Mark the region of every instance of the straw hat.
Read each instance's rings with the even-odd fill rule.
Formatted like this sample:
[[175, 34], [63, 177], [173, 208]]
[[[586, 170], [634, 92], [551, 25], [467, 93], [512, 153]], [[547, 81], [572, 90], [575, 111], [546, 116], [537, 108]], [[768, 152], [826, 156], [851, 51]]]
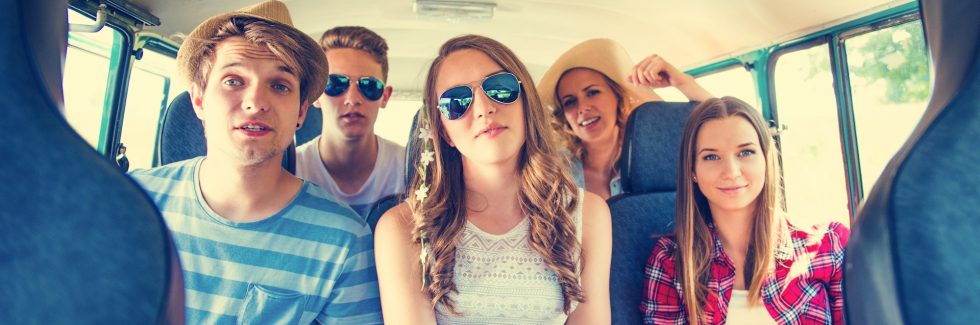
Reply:
[[557, 109], [558, 105], [554, 100], [557, 85], [559, 80], [566, 71], [576, 68], [590, 68], [603, 74], [618, 84], [624, 91], [624, 100], [627, 112], [642, 103], [660, 99], [651, 89], [641, 86], [633, 86], [626, 77], [632, 74], [634, 63], [625, 49], [618, 43], [610, 39], [600, 38], [585, 41], [573, 47], [560, 56], [551, 66], [544, 75], [538, 85], [537, 89], [545, 107], [551, 111]]
[[317, 77], [311, 78], [312, 83], [311, 87], [312, 93], [308, 93], [306, 98], [300, 98], [305, 101], [311, 97], [315, 100], [326, 84], [327, 65], [326, 58], [316, 41], [305, 33], [295, 28], [286, 5], [282, 2], [277, 0], [268, 0], [230, 13], [222, 14], [209, 18], [197, 26], [186, 38], [180, 48], [177, 55], [178, 73], [188, 85], [192, 85], [194, 77], [198, 72], [202, 58], [199, 57], [210, 39], [215, 36], [218, 28], [232, 18], [237, 17], [249, 17], [256, 18], [270, 22], [284, 29], [292, 30], [303, 37], [295, 41], [300, 44], [300, 48], [306, 48], [317, 49], [319, 55], [315, 55], [320, 62], [300, 62], [305, 68], [310, 70], [310, 74]]

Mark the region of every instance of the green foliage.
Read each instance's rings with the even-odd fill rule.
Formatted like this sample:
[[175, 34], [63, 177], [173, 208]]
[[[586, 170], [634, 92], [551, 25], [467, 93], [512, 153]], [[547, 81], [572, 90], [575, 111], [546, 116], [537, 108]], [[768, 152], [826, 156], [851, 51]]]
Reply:
[[[931, 93], [931, 84], [929, 80], [929, 64], [921, 21], [914, 21], [857, 36], [845, 41], [849, 73], [865, 82], [861, 84], [856, 83], [856, 78], [851, 79], [851, 86], [856, 89], [869, 86], [877, 82], [885, 82], [885, 91], [881, 101], [885, 103], [904, 103], [925, 101]], [[812, 78], [821, 73], [827, 73], [830, 69], [829, 54], [824, 46], [808, 53], [810, 64], [807, 73], [807, 78]]]
[[[863, 87], [879, 81], [885, 83], [885, 94], [881, 101], [889, 103], [904, 103], [925, 101], [931, 93], [931, 85], [929, 81], [929, 66], [922, 28], [920, 21], [915, 21], [858, 36], [845, 42], [849, 64], [850, 73], [867, 81]], [[853, 84], [856, 79], [852, 78], [852, 87], [863, 86]], [[853, 44], [858, 46], [847, 46]]]

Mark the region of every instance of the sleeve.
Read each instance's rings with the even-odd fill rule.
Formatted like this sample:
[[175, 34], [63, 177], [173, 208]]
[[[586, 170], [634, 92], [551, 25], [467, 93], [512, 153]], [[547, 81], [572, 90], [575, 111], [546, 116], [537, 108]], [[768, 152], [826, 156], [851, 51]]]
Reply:
[[640, 309], [643, 316], [644, 324], [686, 324], [686, 318], [680, 294], [677, 289], [675, 278], [675, 262], [673, 256], [673, 252], [675, 245], [673, 240], [669, 235], [660, 239], [652, 251], [645, 269], [645, 282]]
[[849, 238], [850, 230], [842, 224], [835, 222], [831, 223], [823, 240], [821, 251], [831, 255], [833, 268], [830, 279], [829, 298], [833, 320], [833, 324], [844, 324], [844, 305], [842, 285], [842, 280], [844, 269], [844, 250]]
[[341, 274], [337, 277], [324, 309], [316, 317], [317, 322], [328, 325], [339, 324], [382, 324], [381, 304], [374, 260], [373, 239], [369, 230], [365, 224], [363, 233], [359, 236], [354, 237], [348, 249], [348, 254], [343, 262]]

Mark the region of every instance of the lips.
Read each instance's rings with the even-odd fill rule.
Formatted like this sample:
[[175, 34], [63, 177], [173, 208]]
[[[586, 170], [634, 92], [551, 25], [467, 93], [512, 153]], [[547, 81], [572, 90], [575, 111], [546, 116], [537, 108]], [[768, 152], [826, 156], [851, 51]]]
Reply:
[[248, 136], [252, 137], [261, 136], [267, 134], [273, 130], [269, 125], [260, 121], [249, 121], [238, 124], [235, 129], [243, 133]]
[[358, 121], [367, 118], [364, 115], [357, 112], [352, 112], [341, 115], [340, 118], [345, 121], [350, 122]]
[[484, 129], [479, 132], [474, 138], [479, 137], [485, 135], [489, 138], [494, 138], [502, 132], [508, 128], [500, 124], [495, 123], [491, 123]]
[[584, 127], [594, 124], [600, 120], [602, 118], [598, 116], [595, 117], [591, 118], [590, 118], [578, 123], [580, 127], [581, 126]]
[[736, 194], [747, 187], [749, 185], [743, 185], [739, 186], [723, 187], [718, 187], [718, 190], [725, 194]]

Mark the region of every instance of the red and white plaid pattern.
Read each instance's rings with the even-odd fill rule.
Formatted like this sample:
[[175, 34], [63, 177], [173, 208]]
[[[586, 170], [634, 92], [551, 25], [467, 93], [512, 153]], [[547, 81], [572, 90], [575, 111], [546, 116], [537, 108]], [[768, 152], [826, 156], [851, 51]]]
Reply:
[[[787, 256], [777, 256], [775, 268], [764, 281], [762, 288], [763, 305], [778, 324], [843, 324], [843, 295], [841, 282], [843, 273], [844, 250], [850, 231], [840, 223], [832, 223], [823, 227], [815, 227], [808, 232], [790, 226], [792, 253]], [[651, 253], [645, 270], [646, 280], [643, 300], [640, 307], [645, 324], [688, 324], [687, 317], [681, 296], [681, 287], [675, 276], [675, 252], [677, 248], [674, 234], [661, 238]], [[709, 324], [725, 324], [728, 305], [734, 283], [734, 266], [723, 250], [715, 230], [710, 228], [715, 242], [715, 252], [707, 285], [710, 294], [704, 307]]]

